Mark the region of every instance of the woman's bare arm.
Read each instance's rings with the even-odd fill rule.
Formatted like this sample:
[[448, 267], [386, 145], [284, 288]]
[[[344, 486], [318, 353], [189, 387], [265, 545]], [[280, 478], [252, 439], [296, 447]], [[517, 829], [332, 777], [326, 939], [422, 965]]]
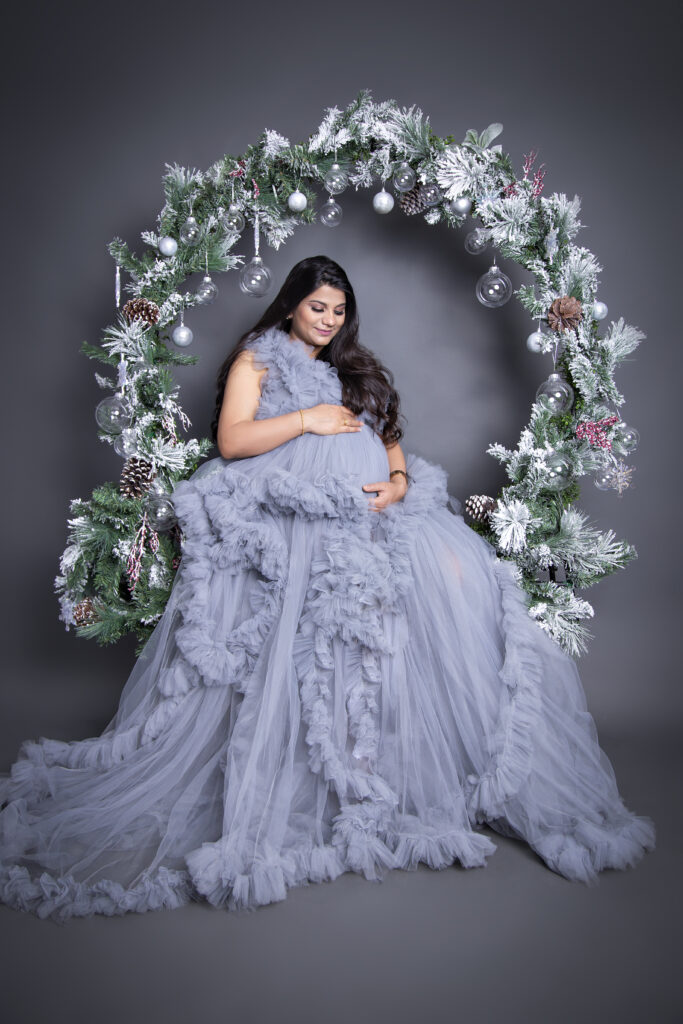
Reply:
[[[253, 352], [247, 349], [240, 353], [230, 370], [226, 383], [217, 432], [217, 446], [222, 457], [227, 459], [248, 457], [269, 451], [302, 434], [302, 417], [299, 411], [262, 419], [255, 419], [261, 393], [261, 379], [266, 370], [255, 368]], [[354, 432], [361, 429], [362, 424], [349, 409], [342, 405], [321, 404], [303, 411], [304, 432], [323, 434]]]

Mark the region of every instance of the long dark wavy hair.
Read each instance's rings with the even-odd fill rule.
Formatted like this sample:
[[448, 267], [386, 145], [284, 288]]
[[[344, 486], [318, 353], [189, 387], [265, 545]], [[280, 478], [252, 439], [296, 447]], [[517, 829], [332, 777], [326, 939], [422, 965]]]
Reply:
[[365, 347], [358, 342], [359, 321], [355, 296], [347, 276], [341, 266], [328, 257], [321, 255], [304, 259], [293, 266], [278, 293], [256, 324], [240, 338], [221, 366], [217, 376], [216, 408], [211, 430], [214, 443], [217, 439], [218, 424], [228, 374], [238, 355], [245, 349], [247, 343], [274, 326], [288, 334], [291, 327], [291, 311], [314, 290], [325, 284], [343, 291], [346, 297], [346, 313], [343, 325], [330, 342], [322, 348], [315, 358], [329, 363], [337, 369], [342, 389], [342, 402], [358, 416], [364, 409], [373, 419], [385, 444], [390, 445], [400, 440], [404, 433], [399, 423], [402, 418], [399, 396], [393, 386], [393, 374]]

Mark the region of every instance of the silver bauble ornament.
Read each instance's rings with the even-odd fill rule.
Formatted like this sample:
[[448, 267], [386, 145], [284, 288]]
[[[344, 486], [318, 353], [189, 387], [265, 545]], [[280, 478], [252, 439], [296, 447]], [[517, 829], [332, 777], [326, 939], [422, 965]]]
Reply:
[[222, 218], [222, 223], [226, 230], [239, 233], [244, 229], [245, 223], [245, 219], [238, 205], [234, 203], [231, 203]]
[[176, 326], [172, 332], [172, 339], [175, 345], [179, 347], [187, 347], [193, 342], [193, 331], [183, 323], [179, 324], [181, 325]]
[[464, 247], [467, 252], [473, 255], [477, 255], [483, 252], [489, 247], [490, 241], [488, 233], [484, 228], [476, 228], [467, 234], [464, 241]]
[[324, 184], [327, 191], [332, 195], [340, 193], [348, 186], [348, 176], [345, 170], [335, 161], [331, 166], [324, 178]]
[[339, 225], [343, 216], [343, 212], [341, 206], [330, 197], [326, 203], [322, 207], [320, 211], [320, 221], [326, 226], [331, 228]]
[[614, 425], [612, 436], [613, 443], [617, 445], [621, 452], [625, 454], [630, 454], [637, 449], [640, 438], [639, 432], [634, 428], [629, 426], [622, 421]]
[[173, 503], [170, 494], [156, 493], [149, 494], [145, 503], [145, 507], [149, 524], [154, 531], [161, 532], [169, 529], [177, 522]]
[[180, 239], [184, 244], [192, 246], [196, 245], [199, 241], [200, 233], [199, 225], [194, 216], [189, 215], [181, 227], [179, 234]]
[[430, 183], [425, 185], [424, 185], [420, 191], [420, 198], [427, 206], [431, 207], [436, 205], [442, 200], [443, 195], [439, 186], [435, 183]]
[[203, 278], [195, 293], [200, 304], [208, 304], [212, 302], [218, 293], [218, 289], [216, 285], [213, 281], [210, 275], [206, 274]]
[[593, 318], [598, 321], [605, 319], [608, 314], [608, 306], [603, 302], [597, 301], [593, 304], [592, 311]]
[[392, 179], [394, 188], [400, 192], [406, 192], [413, 188], [416, 182], [416, 174], [408, 162], [404, 160], [398, 166], [395, 171]]
[[110, 434], [118, 434], [131, 423], [131, 413], [127, 402], [118, 396], [111, 396], [100, 401], [95, 410], [96, 422], [103, 431]]
[[534, 331], [526, 338], [526, 347], [530, 352], [541, 353], [544, 342], [544, 334], [540, 331]]
[[394, 208], [394, 198], [383, 187], [381, 191], [375, 194], [373, 198], [373, 209], [379, 214], [388, 214]]
[[458, 217], [465, 217], [470, 213], [472, 206], [472, 202], [468, 197], [460, 196], [452, 200], [449, 205], [451, 212]]
[[559, 373], [554, 372], [537, 388], [536, 399], [540, 405], [556, 416], [564, 414], [571, 408], [574, 398], [574, 392], [569, 383], [563, 379]]
[[301, 212], [307, 207], [307, 199], [306, 195], [297, 189], [289, 195], [287, 202], [288, 208], [294, 212]]
[[239, 280], [240, 288], [243, 293], [256, 297], [261, 297], [265, 295], [269, 289], [271, 284], [271, 272], [265, 264], [260, 256], [255, 255], [248, 264], [244, 267], [240, 273]]
[[135, 429], [128, 427], [122, 430], [115, 439], [113, 443], [113, 447], [117, 454], [124, 458], [128, 458], [136, 453], [137, 447], [137, 441]]
[[159, 251], [165, 256], [171, 257], [177, 252], [178, 246], [177, 241], [173, 238], [169, 236], [164, 236], [159, 241]]
[[475, 292], [478, 301], [488, 308], [500, 307], [508, 301], [512, 294], [512, 284], [509, 278], [494, 264], [477, 282]]
[[558, 453], [546, 457], [546, 463], [547, 469], [546, 478], [543, 486], [547, 489], [558, 491], [565, 489], [571, 481], [572, 475], [572, 471], [571, 464], [567, 458]]

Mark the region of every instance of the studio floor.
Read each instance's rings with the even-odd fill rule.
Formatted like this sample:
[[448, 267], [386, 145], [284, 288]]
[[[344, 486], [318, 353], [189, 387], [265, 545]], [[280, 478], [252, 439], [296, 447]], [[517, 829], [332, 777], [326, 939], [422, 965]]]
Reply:
[[237, 1024], [306, 1024], [445, 1022], [529, 1024], [665, 1024], [683, 1020], [683, 988], [680, 969], [680, 853], [683, 845], [678, 782], [682, 758], [677, 736], [611, 737], [602, 734], [600, 742], [613, 764], [624, 801], [632, 809], [655, 819], [659, 845], [633, 870], [603, 873], [597, 886], [589, 888], [554, 875], [524, 844], [489, 833], [499, 847], [485, 868], [388, 873], [381, 885], [349, 873], [330, 883], [291, 890], [286, 900], [249, 913], [228, 913], [201, 903], [177, 910], [72, 920], [62, 927], [0, 906], [3, 1020], [8, 1024], [41, 1024], [55, 1021], [142, 1024], [227, 1020]]

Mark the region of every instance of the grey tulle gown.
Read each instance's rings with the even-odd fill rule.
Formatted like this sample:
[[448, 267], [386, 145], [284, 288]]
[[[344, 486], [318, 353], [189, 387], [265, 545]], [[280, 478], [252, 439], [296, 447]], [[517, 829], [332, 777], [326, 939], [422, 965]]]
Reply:
[[[403, 500], [373, 512], [361, 484], [388, 478], [387, 450], [367, 419], [361, 432], [328, 436], [305, 434], [259, 456], [229, 461], [214, 458], [175, 488], [174, 501], [184, 538], [181, 564], [167, 608], [123, 689], [118, 710], [101, 736], [80, 741], [26, 740], [0, 789], [0, 900], [54, 919], [171, 907], [200, 899], [231, 909], [282, 900], [289, 887], [332, 879], [349, 870], [377, 879], [389, 868], [483, 866], [496, 847], [477, 825], [525, 840], [550, 868], [569, 879], [592, 883], [601, 869], [628, 867], [654, 846], [654, 824], [624, 807], [610, 762], [601, 750], [575, 663], [529, 617], [513, 568], [449, 509], [445, 470], [414, 455], [406, 456], [412, 482]], [[338, 372], [276, 328], [250, 343], [264, 374], [258, 418], [342, 400]]]

